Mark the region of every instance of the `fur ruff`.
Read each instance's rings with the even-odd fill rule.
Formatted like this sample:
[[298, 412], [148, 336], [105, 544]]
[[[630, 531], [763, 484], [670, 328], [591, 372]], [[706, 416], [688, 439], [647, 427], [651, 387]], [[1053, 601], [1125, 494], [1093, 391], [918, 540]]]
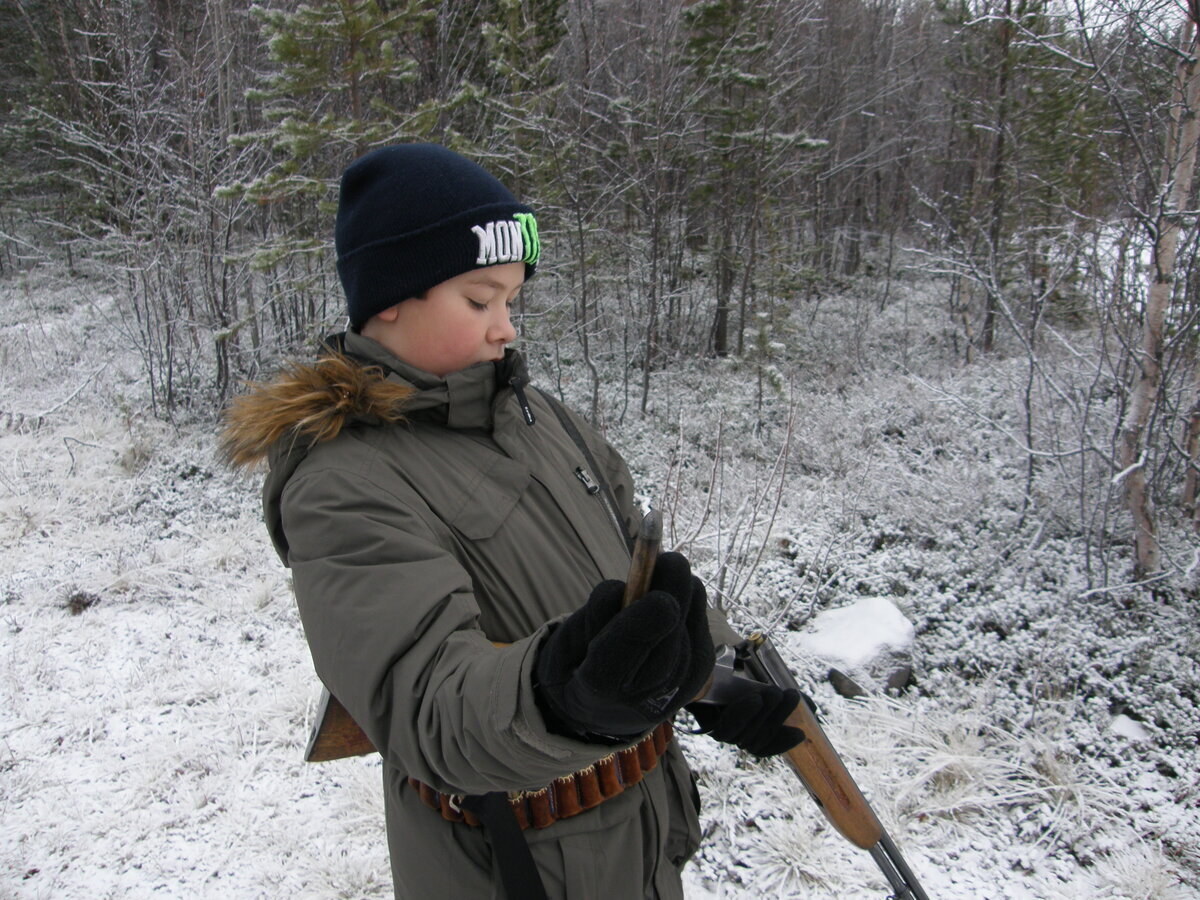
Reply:
[[378, 367], [361, 365], [341, 354], [330, 354], [312, 364], [292, 363], [271, 383], [249, 383], [249, 392], [234, 399], [226, 411], [221, 440], [222, 453], [229, 464], [238, 468], [249, 468], [265, 460], [272, 446], [286, 437], [294, 442], [305, 441], [310, 446], [332, 439], [351, 421], [367, 418], [390, 423], [402, 420], [404, 406], [416, 389], [387, 381]]

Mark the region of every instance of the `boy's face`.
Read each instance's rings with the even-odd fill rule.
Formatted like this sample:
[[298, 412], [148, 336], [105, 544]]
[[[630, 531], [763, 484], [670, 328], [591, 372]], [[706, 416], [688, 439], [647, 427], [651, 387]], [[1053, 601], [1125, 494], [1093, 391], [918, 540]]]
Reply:
[[525, 280], [525, 263], [514, 262], [472, 270], [440, 283], [427, 291], [425, 297], [408, 299], [378, 314], [364, 326], [362, 333], [380, 343], [410, 365], [435, 375], [444, 376], [481, 362], [502, 359], [506, 345], [517, 336], [510, 320], [510, 308]]

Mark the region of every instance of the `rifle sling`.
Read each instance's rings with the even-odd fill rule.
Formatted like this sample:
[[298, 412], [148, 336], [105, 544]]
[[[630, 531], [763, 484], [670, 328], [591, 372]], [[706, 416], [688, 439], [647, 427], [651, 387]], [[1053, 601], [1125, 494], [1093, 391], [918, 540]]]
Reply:
[[547, 392], [537, 388], [537, 391], [552, 409], [564, 429], [582, 453], [592, 476], [596, 481], [600, 491], [602, 504], [605, 508], [612, 522], [630, 550], [633, 546], [633, 539], [622, 525], [615, 496], [582, 435], [561, 403]]
[[506, 896], [512, 900], [548, 900], [541, 878], [506, 792], [498, 791], [480, 795], [463, 797], [461, 805], [479, 819], [495, 856]]

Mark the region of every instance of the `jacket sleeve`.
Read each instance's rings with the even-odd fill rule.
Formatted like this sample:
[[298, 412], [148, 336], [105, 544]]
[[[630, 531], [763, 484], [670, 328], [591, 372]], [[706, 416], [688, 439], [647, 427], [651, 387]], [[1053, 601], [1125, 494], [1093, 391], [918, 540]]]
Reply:
[[300, 614], [318, 675], [393, 766], [441, 791], [475, 794], [495, 790], [534, 789], [596, 761], [597, 747], [548, 733], [534, 702], [531, 677], [536, 651], [548, 631], [546, 625], [525, 639], [497, 649], [477, 627], [479, 612], [469, 576], [436, 533], [432, 515], [421, 513], [418, 500], [395, 497], [361, 474], [317, 465], [292, 477], [282, 496], [282, 519]]

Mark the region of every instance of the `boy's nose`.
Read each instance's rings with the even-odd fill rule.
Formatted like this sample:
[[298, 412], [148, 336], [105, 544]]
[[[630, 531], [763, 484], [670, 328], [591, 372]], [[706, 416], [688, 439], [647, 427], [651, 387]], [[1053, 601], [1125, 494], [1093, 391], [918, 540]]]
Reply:
[[515, 328], [512, 323], [509, 311], [505, 307], [493, 321], [489, 334], [489, 341], [508, 344], [517, 338]]

